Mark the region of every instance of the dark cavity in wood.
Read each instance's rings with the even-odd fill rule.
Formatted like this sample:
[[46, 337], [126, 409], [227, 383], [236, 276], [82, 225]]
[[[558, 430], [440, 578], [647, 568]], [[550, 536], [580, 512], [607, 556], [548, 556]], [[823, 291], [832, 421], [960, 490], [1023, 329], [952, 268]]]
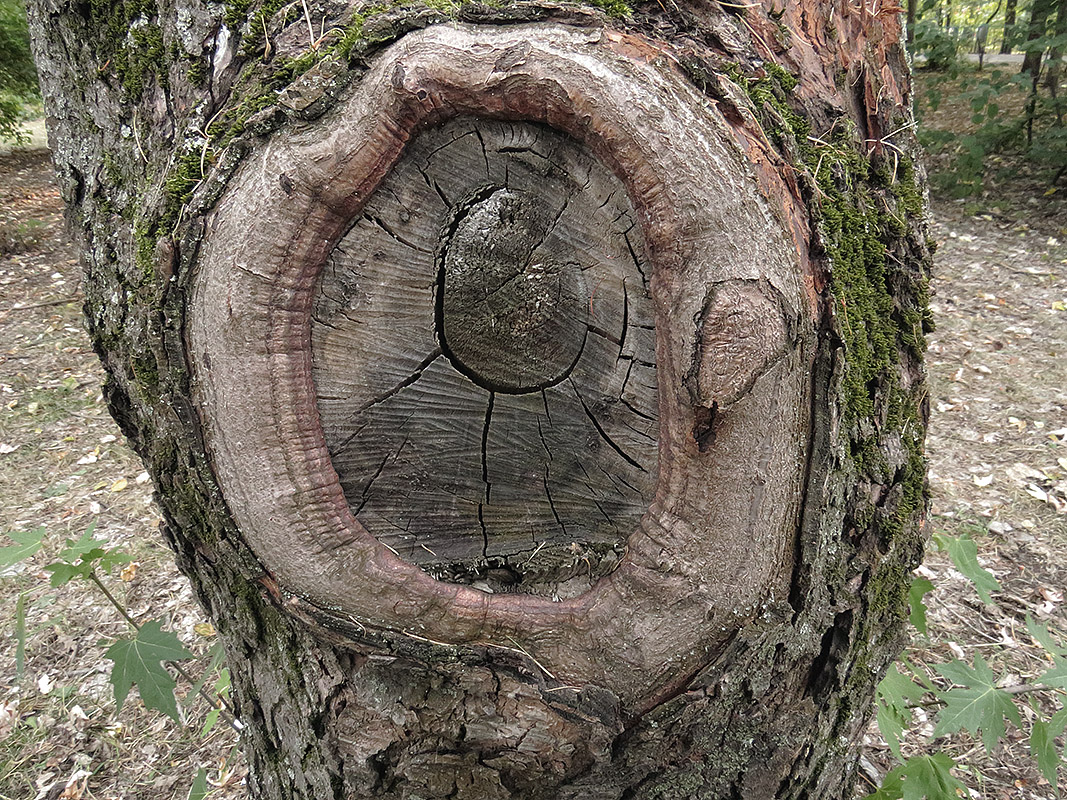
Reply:
[[657, 405], [653, 316], [645, 275], [651, 274], [635, 213], [619, 180], [577, 142], [543, 125], [462, 117], [419, 134], [330, 256], [318, 285], [312, 323], [314, 381], [327, 445], [352, 512], [379, 540], [435, 577], [494, 591], [522, 591], [563, 598], [582, 593], [618, 563], [625, 541], [651, 502], [657, 473]]

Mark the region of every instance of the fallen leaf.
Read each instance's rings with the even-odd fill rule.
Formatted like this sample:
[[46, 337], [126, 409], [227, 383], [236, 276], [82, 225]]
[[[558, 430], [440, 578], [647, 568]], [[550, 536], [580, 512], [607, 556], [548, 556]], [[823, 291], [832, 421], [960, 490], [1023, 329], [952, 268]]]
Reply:
[[195, 624], [193, 630], [199, 635], [205, 637], [211, 637], [216, 635], [216, 630], [212, 624], [208, 622], [204, 622]]
[[1056, 590], [1045, 587], [1039, 587], [1039, 593], [1043, 596], [1045, 600], [1058, 603], [1063, 601], [1063, 594]]
[[120, 572], [120, 579], [125, 582], [131, 582], [135, 578], [139, 562], [131, 562], [124, 567]]
[[12, 699], [0, 704], [0, 740], [6, 739], [12, 732], [19, 717], [18, 712], [19, 704], [17, 699]]
[[84, 769], [78, 769], [70, 777], [63, 792], [58, 796], [57, 800], [81, 800], [85, 795], [87, 788], [87, 782], [92, 773]]
[[1020, 483], [1027, 483], [1036, 480], [1044, 480], [1044, 473], [1020, 462], [1017, 462], [1005, 470], [1008, 477]]
[[121, 478], [113, 483], [110, 488], [110, 492], [119, 492], [123, 490], [127, 487], [128, 483], [127, 478]]
[[1029, 483], [1026, 487], [1026, 492], [1035, 498], [1043, 502], [1048, 502], [1049, 496], [1045, 491], [1033, 483]]

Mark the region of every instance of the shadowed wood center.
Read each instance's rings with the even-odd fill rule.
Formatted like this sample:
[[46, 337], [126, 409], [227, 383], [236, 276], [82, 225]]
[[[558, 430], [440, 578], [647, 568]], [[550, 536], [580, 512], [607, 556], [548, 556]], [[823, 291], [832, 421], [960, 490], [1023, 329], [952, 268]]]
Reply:
[[564, 209], [550, 209], [551, 196], [502, 188], [480, 193], [464, 206], [447, 236], [438, 292], [442, 300], [438, 321], [441, 344], [454, 363], [467, 376], [489, 390], [504, 392], [528, 392], [554, 385], [567, 376], [580, 355], [587, 334], [588, 298], [579, 264], [546, 244], [547, 235]]

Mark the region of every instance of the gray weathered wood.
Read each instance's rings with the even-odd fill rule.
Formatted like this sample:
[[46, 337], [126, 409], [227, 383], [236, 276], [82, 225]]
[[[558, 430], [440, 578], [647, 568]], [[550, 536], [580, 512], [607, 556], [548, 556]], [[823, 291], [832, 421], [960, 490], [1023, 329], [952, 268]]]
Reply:
[[[663, 692], [662, 677], [704, 660], [741, 622], [788, 593], [808, 438], [814, 299], [804, 290], [811, 265], [795, 248], [785, 219], [767, 202], [730, 122], [682, 77], [598, 32], [549, 25], [494, 29], [446, 25], [411, 34], [379, 55], [367, 77], [314, 127], [270, 142], [244, 162], [207, 222], [211, 232], [202, 245], [188, 330], [205, 433], [227, 502], [255, 551], [287, 591], [379, 629], [398, 629], [447, 643], [488, 642], [520, 648], [564, 682], [600, 684], [640, 703]], [[490, 557], [497, 508], [486, 502], [486, 478], [504, 461], [503, 429], [492, 427], [498, 397], [452, 368], [454, 356], [425, 311], [439, 278], [428, 266], [440, 251], [445, 279], [456, 236], [435, 242], [432, 222], [422, 234], [401, 224], [402, 199], [422, 183], [419, 221], [460, 202], [476, 188], [456, 181], [504, 170], [530, 191], [551, 185], [533, 176], [552, 162], [533, 153], [509, 153], [496, 168], [475, 137], [436, 133], [461, 167], [412, 145], [412, 160], [402, 158], [415, 134], [467, 113], [496, 119], [512, 117], [517, 103], [528, 120], [576, 138], [618, 177], [640, 220], [640, 237], [626, 224], [603, 253], [579, 258], [631, 264], [625, 274], [647, 276], [653, 320], [632, 343], [656, 348], [655, 364], [635, 350], [632, 373], [612, 339], [620, 320], [621, 279], [590, 287], [591, 316], [610, 320], [606, 336], [587, 333], [586, 350], [566, 378], [545, 388], [549, 416], [590, 421], [606, 460], [578, 460], [598, 492], [609, 483], [636, 500], [648, 496], [633, 474], [655, 478], [651, 499], [625, 534], [626, 553], [617, 566], [585, 591], [549, 580], [541, 597], [433, 581], [414, 564], [422, 542], [467, 561]], [[429, 487], [426, 516], [406, 513], [403, 476], [390, 520], [375, 506], [360, 508], [367, 474], [392, 481], [398, 467], [424, 482], [437, 467], [421, 446], [441, 437], [448, 455], [486, 451], [483, 459], [457, 457], [453, 478]], [[369, 338], [365, 351], [386, 368], [361, 371], [348, 346], [322, 348], [316, 363], [310, 323], [319, 297], [318, 326], [351, 290], [360, 303], [369, 295], [370, 316], [355, 312], [345, 330]], [[651, 445], [626, 405], [602, 408], [603, 387], [621, 379], [648, 398], [656, 385], [656, 411], [637, 398], [635, 408], [658, 421], [658, 464], [623, 454]], [[729, 398], [693, 395], [699, 354], [726, 347], [737, 370]], [[579, 152], [554, 151], [597, 188], [584, 202], [596, 208], [598, 195], [623, 199]], [[561, 520], [596, 519], [579, 481], [558, 497]], [[398, 275], [373, 274], [377, 292], [328, 262], [337, 247], [363, 269], [395, 268]], [[594, 233], [564, 211], [552, 232], [575, 242]], [[755, 302], [741, 314], [710, 313], [704, 308], [715, 295]], [[362, 320], [398, 316], [397, 334], [375, 336]], [[344, 449], [361, 430], [382, 432], [372, 447]], [[442, 537], [441, 522], [454, 511], [467, 535]], [[392, 549], [352, 515], [352, 502], [368, 522], [402, 547]], [[355, 395], [354, 406], [321, 423], [320, 412]], [[521, 404], [500, 402], [501, 419], [520, 414]], [[768, 350], [761, 330], [785, 331]], [[576, 453], [571, 436], [547, 449]], [[442, 425], [454, 407], [460, 409], [460, 425]], [[399, 419], [410, 419], [418, 435], [404, 436]], [[634, 635], [635, 627], [659, 630], [656, 638]], [[349, 239], [366, 235], [377, 243], [364, 248]], [[597, 561], [578, 540], [579, 560]], [[509, 135], [530, 136], [531, 128], [511, 126]], [[764, 287], [729, 295], [729, 285]], [[340, 329], [319, 327], [321, 343]], [[352, 479], [346, 496], [338, 471]], [[640, 266], [642, 239], [650, 268]], [[396, 189], [385, 188], [397, 165]], [[549, 209], [566, 205], [553, 194]]]
[[[621, 182], [576, 142], [544, 126], [464, 117], [418, 135], [325, 262], [312, 313], [313, 373], [326, 443], [352, 512], [377, 539], [436, 575], [469, 583], [506, 575], [510, 590], [578, 594], [579, 574], [588, 586], [619, 561], [623, 543], [647, 508], [656, 479], [657, 445], [654, 326], [646, 275], [651, 269], [635, 214]], [[551, 562], [567, 576], [568, 588], [562, 591], [545, 566]]]

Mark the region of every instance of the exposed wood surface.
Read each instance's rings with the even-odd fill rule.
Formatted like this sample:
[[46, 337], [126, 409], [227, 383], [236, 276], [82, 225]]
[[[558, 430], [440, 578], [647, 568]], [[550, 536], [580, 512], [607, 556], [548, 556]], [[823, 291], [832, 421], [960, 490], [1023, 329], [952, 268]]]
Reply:
[[420, 134], [375, 192], [324, 265], [312, 315], [313, 371], [323, 429], [333, 464], [354, 515], [377, 539], [438, 577], [560, 597], [577, 594], [618, 563], [623, 543], [653, 499], [657, 458], [655, 343], [643, 237], [622, 183], [572, 139], [541, 125], [464, 117]]

